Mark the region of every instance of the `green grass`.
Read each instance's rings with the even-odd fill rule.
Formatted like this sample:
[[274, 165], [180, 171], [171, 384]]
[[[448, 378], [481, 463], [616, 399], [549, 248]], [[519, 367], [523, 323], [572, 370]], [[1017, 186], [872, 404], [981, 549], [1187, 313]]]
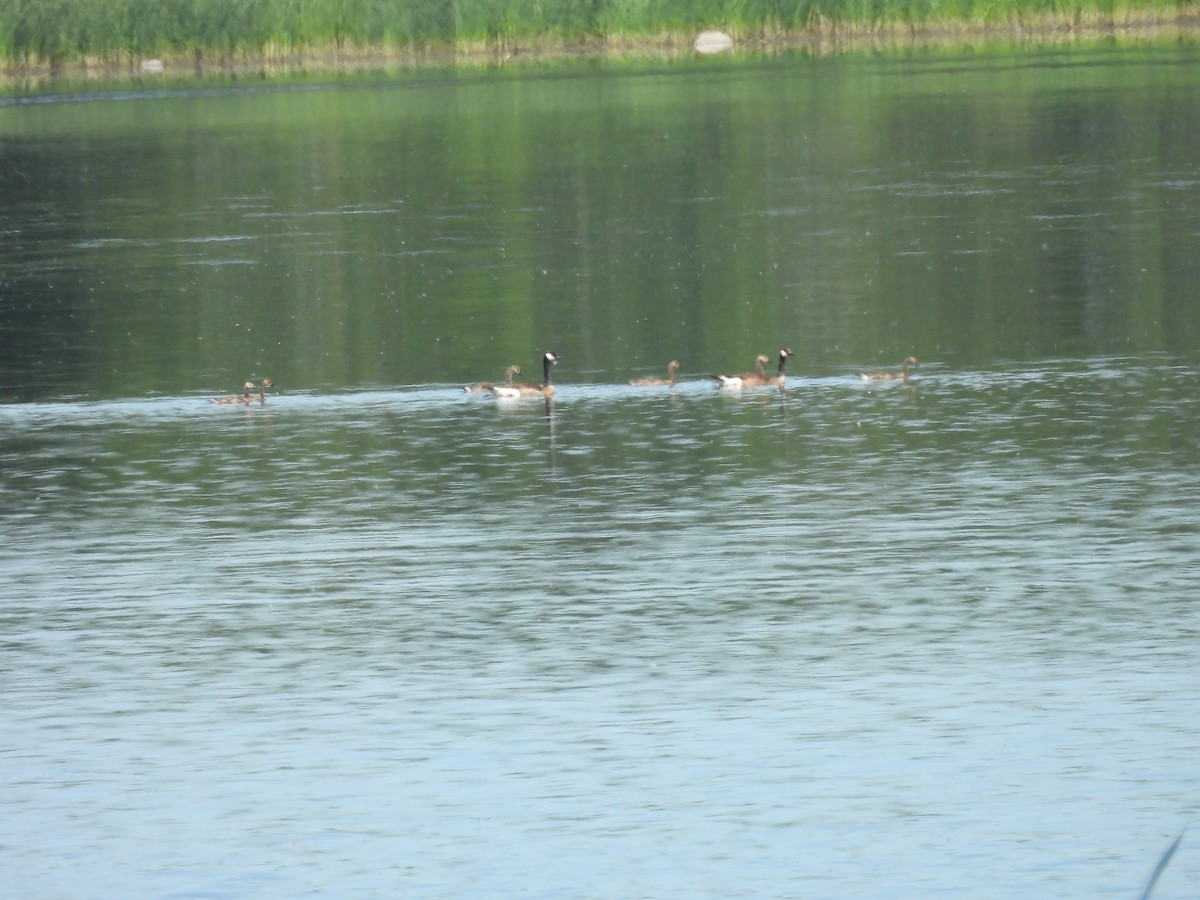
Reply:
[[1174, 0], [647, 0], [0, 0], [0, 59], [10, 67], [96, 62], [118, 64], [148, 57], [213, 60], [262, 59], [306, 52], [390, 54], [434, 50], [570, 47], [585, 44], [685, 41], [701, 29], [718, 28], [746, 38], [798, 37], [815, 33], [873, 33], [906, 28], [981, 28], [1036, 24], [1095, 24], [1174, 19], [1194, 13], [1195, 4]]

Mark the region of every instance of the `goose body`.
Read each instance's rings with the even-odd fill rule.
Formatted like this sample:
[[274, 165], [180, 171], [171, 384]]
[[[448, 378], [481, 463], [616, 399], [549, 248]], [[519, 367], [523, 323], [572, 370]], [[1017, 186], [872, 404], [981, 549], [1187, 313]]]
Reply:
[[548, 351], [543, 356], [543, 366], [544, 380], [542, 385], [527, 383], [512, 383], [504, 385], [493, 385], [485, 389], [498, 399], [517, 399], [525, 397], [552, 397], [554, 390], [552, 382], [552, 368], [560, 359], [555, 353]]
[[736, 389], [761, 385], [767, 383], [764, 367], [770, 358], [761, 354], [756, 357], [755, 371], [751, 372], [731, 375], [712, 375], [711, 377], [717, 381], [720, 387]]
[[629, 384], [633, 386], [665, 386], [674, 387], [676, 383], [676, 372], [681, 364], [676, 360], [671, 360], [667, 366], [668, 378], [664, 379], [656, 376], [647, 377], [630, 380]]
[[255, 386], [252, 382], [246, 381], [243, 386], [243, 393], [214, 398], [209, 399], [211, 403], [220, 404], [240, 404], [247, 405], [252, 401], [251, 392], [254, 390]]
[[734, 375], [712, 375], [721, 388], [740, 389], [772, 385], [783, 386], [785, 382], [784, 370], [787, 359], [795, 354], [789, 348], [784, 348], [779, 351], [779, 360], [776, 374], [770, 375], [766, 374], [764, 367], [769, 360], [768, 356], [760, 354], [756, 359], [756, 371]]
[[[495, 387], [495, 384], [491, 382], [477, 382], [464, 386], [463, 391], [470, 393], [476, 393], [489, 391]], [[522, 374], [520, 367], [517, 365], [511, 365], [506, 368], [506, 376], [505, 385], [512, 385], [514, 376]]]
[[899, 372], [891, 371], [882, 371], [863, 373], [859, 377], [865, 382], [874, 382], [901, 381], [907, 384], [909, 381], [909, 367], [918, 365], [918, 360], [914, 357], [910, 356], [903, 361]]

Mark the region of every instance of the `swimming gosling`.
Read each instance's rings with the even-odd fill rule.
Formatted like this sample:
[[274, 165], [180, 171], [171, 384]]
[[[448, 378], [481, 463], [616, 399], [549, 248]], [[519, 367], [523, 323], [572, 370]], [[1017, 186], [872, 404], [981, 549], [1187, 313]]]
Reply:
[[664, 386], [675, 387], [676, 383], [676, 373], [680, 363], [676, 360], [671, 360], [667, 365], [668, 378], [666, 379], [656, 376], [652, 376], [633, 379], [628, 382], [630, 386]]
[[[271, 379], [267, 378], [263, 378], [260, 384], [258, 400], [261, 405], [265, 406], [266, 400], [266, 392], [267, 388], [274, 388], [273, 383]], [[248, 398], [246, 403], [250, 404], [252, 398]]]
[[918, 365], [917, 358], [910, 356], [902, 362], [900, 372], [890, 371], [880, 371], [864, 373], [860, 373], [860, 378], [865, 382], [882, 382], [899, 380], [906, 384], [909, 383], [909, 367]]
[[251, 392], [254, 390], [255, 386], [252, 382], [248, 381], [243, 384], [243, 393], [239, 394], [229, 395], [210, 399], [210, 403], [221, 404], [239, 404], [248, 405], [251, 401]]

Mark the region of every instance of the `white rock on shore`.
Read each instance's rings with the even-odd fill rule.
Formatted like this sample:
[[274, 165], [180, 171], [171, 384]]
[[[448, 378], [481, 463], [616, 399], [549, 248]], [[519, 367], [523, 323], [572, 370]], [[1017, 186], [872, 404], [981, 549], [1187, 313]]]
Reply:
[[694, 48], [698, 53], [707, 54], [719, 53], [730, 49], [733, 45], [733, 40], [729, 35], [719, 31], [704, 31], [694, 40]]

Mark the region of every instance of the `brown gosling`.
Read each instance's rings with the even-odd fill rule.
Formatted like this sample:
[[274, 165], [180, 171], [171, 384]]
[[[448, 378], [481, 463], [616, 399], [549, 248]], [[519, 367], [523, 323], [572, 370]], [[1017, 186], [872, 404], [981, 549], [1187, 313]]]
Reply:
[[666, 379], [656, 376], [652, 376], [634, 379], [629, 381], [630, 386], [662, 386], [675, 387], [676, 383], [676, 373], [680, 363], [676, 360], [671, 360], [667, 365], [668, 378]]
[[902, 361], [900, 373], [891, 370], [862, 373], [859, 377], [865, 382], [876, 382], [901, 381], [905, 384], [909, 383], [909, 367], [919, 365], [917, 358], [911, 356]]
[[248, 405], [251, 401], [251, 392], [256, 388], [252, 382], [248, 381], [243, 384], [243, 393], [224, 396], [210, 399], [210, 403], [221, 404], [239, 404]]
[[[265, 406], [266, 400], [266, 389], [274, 387], [272, 380], [268, 378], [263, 378], [260, 384], [258, 400], [261, 406]], [[248, 397], [247, 403], [251, 402]]]
[[[464, 391], [470, 393], [476, 393], [489, 391], [496, 385], [491, 382], [477, 382], [463, 386]], [[517, 365], [511, 365], [506, 368], [506, 385], [512, 385], [514, 376], [522, 374], [521, 368]]]
[[552, 382], [552, 368], [560, 359], [557, 354], [547, 351], [543, 356], [543, 365], [544, 381], [542, 385], [526, 383], [516, 383], [504, 385], [493, 385], [487, 390], [498, 399], [516, 399], [526, 397], [552, 397], [554, 390]]

